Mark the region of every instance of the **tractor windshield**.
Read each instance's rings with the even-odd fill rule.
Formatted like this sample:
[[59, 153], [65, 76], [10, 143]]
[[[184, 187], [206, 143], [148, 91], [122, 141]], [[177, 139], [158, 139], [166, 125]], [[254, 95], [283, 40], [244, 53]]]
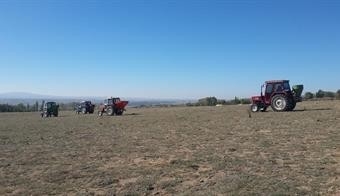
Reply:
[[46, 108], [48, 108], [48, 109], [53, 107], [57, 104], [54, 102], [47, 102], [46, 104]]
[[290, 90], [290, 87], [289, 82], [284, 82], [283, 85], [284, 90]]

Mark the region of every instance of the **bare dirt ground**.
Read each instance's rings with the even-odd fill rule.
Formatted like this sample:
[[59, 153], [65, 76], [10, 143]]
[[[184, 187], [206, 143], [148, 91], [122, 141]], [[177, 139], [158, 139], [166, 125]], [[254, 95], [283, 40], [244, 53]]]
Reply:
[[53, 194], [70, 195], [335, 195], [340, 194], [340, 101], [324, 101], [322, 102], [305, 102], [298, 105], [295, 112], [276, 113], [269, 110], [268, 112], [252, 114], [252, 118], [248, 117], [247, 106], [153, 108], [141, 109], [130, 109], [122, 116], [115, 116], [77, 115], [72, 112], [61, 112], [61, 116], [57, 118], [41, 119], [38, 113], [0, 113], [0, 195], [49, 195]]

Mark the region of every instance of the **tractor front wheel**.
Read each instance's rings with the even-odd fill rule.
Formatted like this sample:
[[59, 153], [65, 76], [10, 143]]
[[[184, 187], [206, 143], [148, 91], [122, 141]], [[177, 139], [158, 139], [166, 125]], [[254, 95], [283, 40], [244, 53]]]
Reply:
[[287, 98], [283, 95], [274, 95], [276, 96], [272, 97], [271, 104], [272, 109], [277, 112], [287, 111], [288, 107], [286, 106], [288, 106], [287, 102], [288, 104]]
[[250, 107], [251, 111], [254, 112], [258, 112], [259, 110], [259, 106], [256, 104], [252, 104]]
[[289, 100], [288, 102], [288, 106], [287, 111], [291, 111], [294, 110], [295, 106], [296, 108], [296, 104], [295, 100]]
[[106, 111], [107, 115], [112, 116], [114, 113], [114, 111], [112, 107], [109, 107], [109, 109], [108, 107]]

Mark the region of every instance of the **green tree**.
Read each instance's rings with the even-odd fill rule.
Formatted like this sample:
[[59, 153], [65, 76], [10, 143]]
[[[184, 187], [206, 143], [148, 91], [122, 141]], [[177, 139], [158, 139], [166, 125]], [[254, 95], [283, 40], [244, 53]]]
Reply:
[[34, 107], [34, 111], [38, 111], [39, 109], [39, 105], [38, 101], [36, 101]]
[[241, 102], [241, 100], [237, 97], [235, 96], [234, 100], [234, 104], [240, 104]]
[[324, 91], [324, 97], [334, 98], [335, 97], [335, 93], [330, 91], [326, 91], [325, 93]]
[[15, 111], [18, 112], [22, 112], [26, 111], [26, 107], [23, 103], [19, 103], [16, 108]]
[[304, 96], [305, 99], [313, 99], [314, 98], [314, 94], [310, 92], [306, 92]]
[[320, 89], [321, 90], [319, 90], [315, 93], [315, 97], [318, 98], [323, 98], [325, 96], [325, 92], [324, 91]]
[[215, 97], [205, 97], [207, 98], [203, 98], [198, 100], [198, 104], [202, 106], [215, 106], [217, 103], [217, 98]]
[[218, 99], [217, 104], [225, 105], [226, 104], [226, 100], [219, 100]]
[[335, 92], [335, 97], [336, 99], [340, 99], [340, 88], [339, 90], [337, 90], [336, 94]]
[[241, 102], [241, 104], [250, 104], [251, 102], [252, 101], [248, 98], [244, 98], [240, 100]]
[[0, 104], [0, 112], [13, 112], [14, 111], [14, 107], [10, 105], [6, 104]]

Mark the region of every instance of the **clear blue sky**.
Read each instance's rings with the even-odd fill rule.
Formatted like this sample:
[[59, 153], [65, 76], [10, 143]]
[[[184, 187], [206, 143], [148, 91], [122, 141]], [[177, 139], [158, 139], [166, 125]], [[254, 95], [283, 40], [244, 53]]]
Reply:
[[0, 93], [19, 91], [55, 95], [86, 96], [90, 95], [99, 96], [141, 97], [164, 98], [199, 98], [209, 96], [215, 96], [219, 98], [245, 97], [259, 93], [260, 85], [267, 79], [291, 79], [291, 84], [304, 83], [306, 91], [314, 92], [319, 89], [335, 91], [340, 88], [340, 1], [333, 0], [305, 1], [237, 0], [213, 1], [209, 0], [185, 1], [180, 0], [160, 1], [156, 0], [116, 1], [48, 0], [44, 1], [32, 0], [0, 0]]

